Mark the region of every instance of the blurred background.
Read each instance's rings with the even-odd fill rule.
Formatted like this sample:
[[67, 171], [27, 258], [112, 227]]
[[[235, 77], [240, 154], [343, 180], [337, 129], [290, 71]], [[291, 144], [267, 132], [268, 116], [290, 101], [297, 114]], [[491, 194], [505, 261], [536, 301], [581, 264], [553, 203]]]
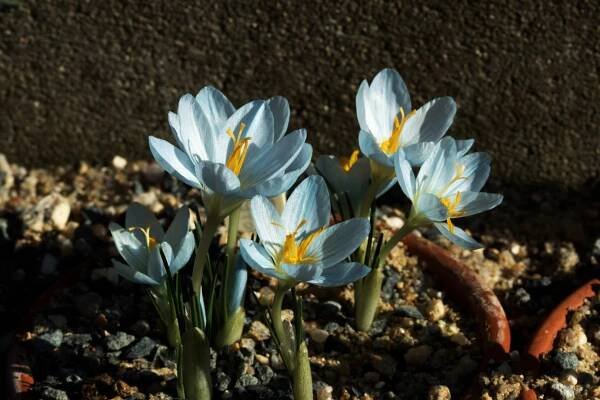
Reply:
[[1, 0], [0, 19], [0, 150], [11, 161], [30, 167], [72, 165], [83, 159], [92, 163], [109, 163], [116, 153], [129, 159], [148, 158], [147, 135], [169, 136], [166, 113], [176, 108], [178, 97], [187, 92], [195, 93], [208, 83], [222, 89], [238, 106], [253, 98], [285, 95], [292, 106], [291, 127], [306, 127], [317, 153], [347, 153], [356, 145], [358, 129], [354, 100], [358, 85], [384, 67], [395, 67], [407, 82], [415, 107], [436, 96], [452, 95], [460, 107], [450, 135], [477, 138], [477, 149], [491, 152], [494, 160], [493, 183], [518, 186], [586, 190], [597, 183], [600, 169], [600, 104], [598, 72], [600, 66], [599, 3], [595, 1], [561, 2], [529, 1], [448, 2], [366, 1], [296, 1], [292, 2], [254, 1], [202, 2], [178, 1], [47, 1]]

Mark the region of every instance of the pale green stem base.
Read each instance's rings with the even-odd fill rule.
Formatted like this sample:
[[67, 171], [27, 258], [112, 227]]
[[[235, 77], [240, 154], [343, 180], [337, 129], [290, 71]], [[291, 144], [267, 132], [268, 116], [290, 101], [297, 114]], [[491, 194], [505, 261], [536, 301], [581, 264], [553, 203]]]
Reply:
[[313, 400], [313, 390], [310, 363], [306, 344], [304, 341], [299, 344], [296, 354], [296, 359], [295, 368], [292, 374], [292, 379], [294, 400]]
[[214, 339], [215, 346], [219, 347], [223, 347], [228, 346], [238, 341], [242, 334], [244, 325], [245, 315], [245, 310], [241, 306], [235, 313], [227, 317], [223, 325], [219, 331]]
[[238, 231], [240, 216], [240, 206], [229, 214], [228, 229], [228, 235], [226, 247], [227, 262], [224, 277], [223, 288], [224, 286], [223, 297], [221, 304], [224, 304], [224, 309], [229, 311], [229, 306], [232, 275], [235, 263], [235, 249], [237, 241]]
[[185, 400], [210, 400], [212, 397], [212, 384], [210, 372], [210, 347], [205, 335], [199, 328], [194, 328], [186, 331], [182, 338], [183, 347], [182, 362], [183, 367], [182, 372], [183, 383], [185, 390]]

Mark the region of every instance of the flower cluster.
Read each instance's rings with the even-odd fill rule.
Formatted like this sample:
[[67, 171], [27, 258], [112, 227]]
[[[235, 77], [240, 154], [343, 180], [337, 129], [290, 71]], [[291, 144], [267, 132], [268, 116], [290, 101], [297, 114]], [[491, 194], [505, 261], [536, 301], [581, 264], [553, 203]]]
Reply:
[[[455, 224], [455, 220], [494, 208], [502, 202], [502, 195], [480, 192], [490, 173], [490, 158], [486, 153], [469, 152], [475, 142], [445, 136], [456, 115], [456, 104], [451, 97], [436, 98], [414, 110], [405, 82], [395, 70], [384, 69], [369, 83], [363, 80], [356, 97], [356, 109], [359, 128], [358, 148], [345, 157], [322, 154], [311, 168], [312, 148], [307, 142], [303, 128], [287, 134], [290, 110], [287, 100], [282, 97], [251, 101], [237, 109], [220, 91], [207, 85], [195, 97], [187, 93], [179, 101], [177, 113], [169, 113], [168, 120], [176, 143], [150, 136], [149, 149], [162, 168], [187, 185], [199, 189], [207, 219], [194, 218], [186, 206], [180, 208], [166, 232], [156, 218], [140, 204], [132, 204], [127, 211], [124, 228], [114, 223], [109, 226], [122, 261], [113, 260], [115, 269], [127, 280], [146, 286], [166, 329], [170, 342], [178, 354], [178, 395], [191, 400], [211, 398], [210, 346], [228, 346], [240, 338], [245, 323], [244, 299], [249, 267], [279, 282], [267, 319], [284, 362], [290, 372], [295, 400], [312, 399], [312, 380], [303, 330], [301, 298], [295, 295], [294, 288], [300, 282], [327, 287], [354, 283], [356, 328], [368, 331], [377, 311], [383, 276], [381, 267], [391, 249], [412, 230], [431, 225], [455, 244], [471, 250], [482, 246]], [[374, 229], [374, 201], [397, 183], [413, 206], [403, 227], [388, 238]], [[241, 206], [248, 201], [256, 233], [252, 239], [237, 238]], [[210, 251], [218, 228], [228, 218], [227, 244], [217, 253]], [[285, 326], [281, 314], [284, 297], [292, 291], [294, 326]], [[297, 183], [288, 198], [287, 193]]]

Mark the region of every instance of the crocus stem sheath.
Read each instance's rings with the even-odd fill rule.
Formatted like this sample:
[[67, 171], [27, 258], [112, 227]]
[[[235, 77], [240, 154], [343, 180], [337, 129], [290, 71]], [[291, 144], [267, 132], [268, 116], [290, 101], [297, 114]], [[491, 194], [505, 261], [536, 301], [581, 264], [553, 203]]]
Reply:
[[224, 277], [224, 295], [225, 309], [228, 310], [229, 306], [231, 291], [233, 270], [235, 262], [235, 249], [237, 240], [240, 214], [240, 206], [229, 214], [228, 234], [226, 248], [227, 262]]
[[[201, 292], [202, 280], [208, 252], [212, 241], [219, 226], [221, 221], [220, 212], [220, 206], [207, 208], [207, 220], [203, 227], [202, 235], [199, 243], [196, 249], [194, 263], [192, 278], [194, 292], [197, 294]], [[215, 203], [219, 204], [216, 200]]]
[[308, 354], [307, 346], [305, 341], [302, 341], [299, 345], [296, 352], [296, 357], [295, 368], [292, 374], [294, 400], [313, 400], [312, 379], [310, 365]]
[[377, 257], [378, 261], [377, 265], [372, 265], [373, 268], [369, 274], [359, 282], [355, 282], [355, 315], [357, 328], [361, 331], [367, 332], [370, 328], [377, 312], [377, 307], [380, 299], [382, 282], [384, 278], [382, 268], [388, 254], [400, 240], [414, 230], [419, 224], [418, 219], [411, 216], [406, 222], [385, 244]]

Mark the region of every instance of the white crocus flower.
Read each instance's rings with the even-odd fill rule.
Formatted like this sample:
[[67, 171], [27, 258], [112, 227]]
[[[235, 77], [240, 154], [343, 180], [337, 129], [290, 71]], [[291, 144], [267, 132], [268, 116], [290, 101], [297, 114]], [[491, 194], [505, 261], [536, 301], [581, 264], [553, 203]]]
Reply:
[[420, 169], [416, 178], [412, 168], [403, 151], [398, 152], [395, 158], [396, 177], [404, 194], [411, 200], [413, 204], [410, 216], [414, 221], [432, 222], [437, 229], [447, 238], [458, 245], [470, 249], [479, 248], [483, 246], [467, 235], [465, 231], [454, 225], [453, 219], [465, 217], [492, 209], [502, 202], [504, 196], [497, 194], [480, 192], [490, 173], [490, 157], [485, 153], [465, 154], [457, 149], [457, 143], [452, 137], [446, 137], [436, 144], [431, 155], [427, 159]]

